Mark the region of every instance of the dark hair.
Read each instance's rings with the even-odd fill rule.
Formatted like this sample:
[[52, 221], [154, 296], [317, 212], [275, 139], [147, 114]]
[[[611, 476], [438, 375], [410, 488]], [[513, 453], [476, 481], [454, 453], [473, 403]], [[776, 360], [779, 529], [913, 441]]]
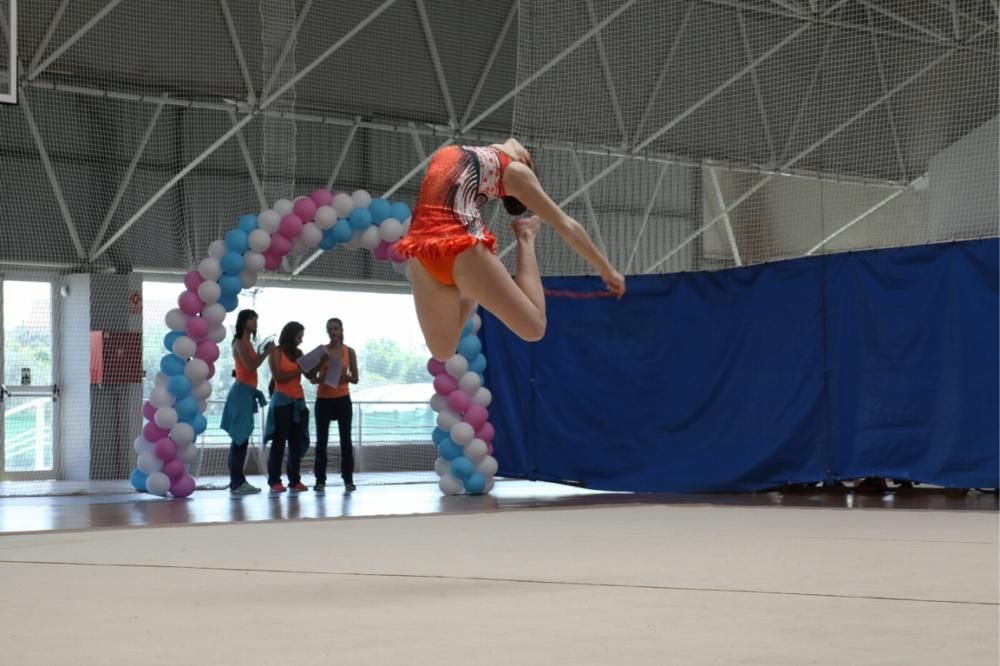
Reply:
[[505, 209], [510, 215], [515, 216], [522, 215], [527, 210], [526, 206], [513, 196], [503, 196], [502, 202]]
[[343, 323], [342, 320], [336, 317], [331, 317], [333, 318], [328, 319], [326, 323], [326, 327], [330, 325], [330, 323], [335, 322], [343, 327]]
[[[258, 314], [253, 309], [244, 309], [239, 312], [237, 318], [235, 328], [235, 333], [234, 337], [242, 340], [245, 329], [246, 323], [250, 320], [258, 318]], [[251, 333], [251, 339], [256, 341], [256, 331]]]
[[297, 321], [290, 321], [282, 329], [279, 336], [278, 346], [290, 359], [294, 360], [300, 357], [303, 353], [298, 348], [296, 338], [298, 334], [304, 331], [304, 326]]

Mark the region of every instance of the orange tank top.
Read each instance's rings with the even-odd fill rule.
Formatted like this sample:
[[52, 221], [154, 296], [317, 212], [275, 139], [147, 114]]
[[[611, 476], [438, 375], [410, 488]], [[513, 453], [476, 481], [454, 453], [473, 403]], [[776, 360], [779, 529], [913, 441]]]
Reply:
[[[305, 397], [301, 383], [301, 374], [297, 373], [293, 378], [282, 382], [275, 382], [275, 390], [284, 394], [291, 398], [301, 399]], [[288, 372], [297, 371], [300, 369], [297, 363], [289, 359], [283, 351], [279, 349], [277, 353], [279, 357], [279, 370], [283, 372]]]
[[[349, 384], [346, 379], [342, 379], [338, 386], [334, 387], [328, 385], [324, 383], [320, 384], [317, 390], [317, 398], [337, 398], [349, 395]], [[341, 351], [341, 370], [349, 368], [350, 356], [350, 350], [348, 346], [342, 344]]]
[[[252, 369], [243, 364], [239, 356], [234, 353], [236, 380], [255, 389], [258, 385], [258, 374], [255, 368]], [[256, 363], [258, 356], [251, 343], [249, 338], [244, 338], [241, 340], [237, 340], [236, 344], [245, 343], [249, 357]]]

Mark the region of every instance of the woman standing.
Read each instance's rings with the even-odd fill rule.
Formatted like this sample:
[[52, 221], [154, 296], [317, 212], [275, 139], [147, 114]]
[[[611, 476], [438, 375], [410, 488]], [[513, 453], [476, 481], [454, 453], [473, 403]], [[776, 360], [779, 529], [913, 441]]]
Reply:
[[249, 446], [249, 440], [253, 430], [255, 417], [259, 407], [268, 404], [262, 392], [257, 390], [258, 380], [257, 370], [267, 358], [267, 353], [257, 355], [252, 342], [256, 340], [258, 316], [254, 310], [246, 309], [238, 313], [235, 333], [231, 347], [235, 365], [235, 381], [228, 394], [221, 420], [221, 428], [232, 437], [229, 452], [230, 492], [234, 495], [249, 495], [262, 491], [248, 482], [243, 471]]
[[351, 435], [353, 408], [348, 384], [358, 384], [359, 377], [355, 350], [343, 344], [343, 324], [339, 318], [330, 318], [326, 325], [330, 343], [326, 345], [328, 359], [324, 364], [324, 372], [326, 367], [340, 367], [339, 380], [336, 386], [323, 382], [319, 384], [315, 406], [316, 434], [315, 473], [316, 479], [315, 492], [324, 492], [326, 483], [327, 453], [330, 423], [335, 420], [338, 424], [341, 456], [341, 475], [347, 492], [356, 490], [353, 480], [354, 461]]

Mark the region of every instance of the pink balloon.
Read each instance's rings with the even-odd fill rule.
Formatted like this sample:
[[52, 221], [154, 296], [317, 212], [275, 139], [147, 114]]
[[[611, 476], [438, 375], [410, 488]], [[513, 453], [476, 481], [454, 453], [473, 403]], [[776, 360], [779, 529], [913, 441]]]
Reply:
[[210, 379], [214, 376], [215, 372], [215, 368], [214, 363], [208, 363], [209, 371], [206, 379]]
[[154, 444], [153, 451], [154, 455], [160, 460], [164, 462], [168, 462], [176, 458], [177, 448], [176, 444], [168, 437], [163, 437]]
[[472, 426], [474, 430], [478, 430], [486, 424], [488, 420], [488, 412], [486, 408], [477, 404], [470, 404], [468, 408], [463, 415], [463, 420], [467, 423]]
[[495, 431], [491, 423], [487, 422], [475, 431], [475, 437], [484, 441], [489, 445], [492, 441], [495, 435]]
[[383, 262], [388, 260], [388, 245], [385, 241], [381, 241], [378, 246], [377, 246], [372, 250], [372, 254], [375, 259]]
[[169, 435], [169, 431], [161, 428], [156, 425], [155, 422], [150, 421], [143, 427], [143, 437], [149, 442], [156, 442], [163, 438], [167, 437]]
[[288, 237], [280, 233], [277, 233], [271, 236], [271, 243], [268, 250], [269, 253], [278, 257], [283, 257], [288, 254], [291, 249], [291, 242]]
[[436, 393], [447, 396], [459, 388], [456, 380], [446, 373], [443, 373], [436, 376], [433, 383]]
[[469, 407], [471, 403], [471, 398], [468, 393], [462, 390], [455, 390], [448, 395], [447, 402], [448, 406], [458, 414], [463, 414]]
[[206, 337], [210, 330], [210, 325], [207, 320], [199, 316], [192, 317], [187, 321], [186, 330], [187, 335], [196, 341], [198, 341]]
[[[289, 240], [296, 237], [301, 233], [303, 226], [303, 221], [297, 214], [288, 214], [280, 220], [279, 234]], [[274, 249], [274, 240], [272, 237], [272, 243], [271, 248]]]
[[490, 442], [486, 442], [489, 456], [490, 455], [492, 455], [494, 451], [494, 447], [492, 443]]
[[187, 289], [196, 293], [198, 286], [205, 280], [197, 270], [192, 270], [185, 275], [184, 282]]
[[186, 470], [183, 461], [175, 457], [175, 458], [164, 464], [162, 471], [166, 474], [171, 481], [175, 481], [184, 476]]
[[328, 190], [324, 189], [318, 189], [310, 195], [310, 198], [317, 207], [324, 206], [328, 206], [333, 202], [334, 194]]
[[149, 421], [153, 421], [157, 408], [148, 401], [146, 401], [142, 408], [142, 413], [145, 418]]
[[181, 478], [171, 483], [170, 488], [170, 493], [177, 498], [183, 498], [191, 495], [195, 488], [195, 482], [192, 476], [188, 474], [184, 474]]
[[209, 339], [198, 342], [195, 356], [209, 364], [213, 363], [220, 357], [220, 351], [217, 343], [212, 340]]
[[265, 270], [273, 271], [281, 267], [282, 263], [282, 259], [281, 256], [273, 254], [269, 251], [264, 254], [265, 260]]
[[438, 360], [432, 357], [428, 361], [427, 365], [427, 369], [428, 373], [435, 376], [440, 374], [445, 373], [445, 366], [444, 362]]
[[398, 241], [391, 243], [388, 247], [388, 251], [387, 253], [389, 260], [395, 263], [401, 263], [406, 261], [408, 258], [399, 253], [397, 249]]
[[178, 304], [181, 311], [190, 316], [200, 313], [204, 304], [196, 292], [188, 290], [183, 292], [178, 298]]
[[293, 207], [294, 214], [303, 222], [308, 222], [313, 220], [317, 209], [317, 205], [311, 198], [306, 197], [298, 199], [294, 204]]

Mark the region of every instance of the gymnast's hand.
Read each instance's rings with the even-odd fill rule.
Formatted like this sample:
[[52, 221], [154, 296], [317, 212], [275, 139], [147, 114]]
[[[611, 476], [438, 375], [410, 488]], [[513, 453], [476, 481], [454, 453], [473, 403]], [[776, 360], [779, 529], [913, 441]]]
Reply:
[[608, 271], [602, 273], [601, 277], [607, 287], [608, 291], [615, 295], [619, 300], [623, 296], [626, 290], [624, 276], [611, 267]]

